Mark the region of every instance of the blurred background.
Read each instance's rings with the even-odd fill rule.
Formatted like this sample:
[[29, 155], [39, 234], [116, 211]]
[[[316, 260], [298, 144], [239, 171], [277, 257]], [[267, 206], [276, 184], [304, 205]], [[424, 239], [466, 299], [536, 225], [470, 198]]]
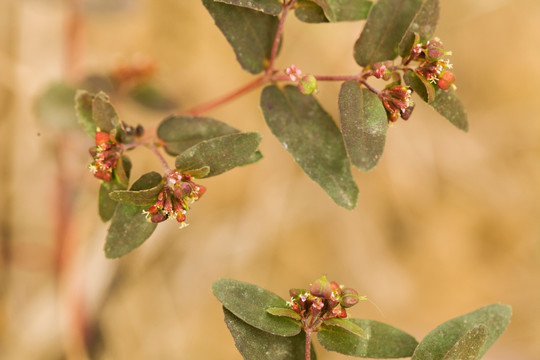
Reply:
[[[150, 111], [127, 99], [112, 99], [124, 121], [151, 129], [170, 113], [184, 110], [226, 93], [251, 80], [253, 76], [241, 70], [230, 47], [199, 0], [81, 0], [80, 16], [74, 16], [69, 0], [0, 0], [0, 217], [1, 221], [0, 268], [0, 359], [241, 359], [224, 323], [220, 303], [211, 295], [211, 282], [227, 277], [258, 284], [286, 298], [290, 287], [304, 287], [323, 274], [364, 294], [371, 300], [352, 309], [352, 316], [387, 322], [412, 334], [419, 340], [440, 323], [495, 301], [513, 305], [513, 319], [507, 331], [483, 359], [540, 359], [540, 119], [537, 112], [540, 46], [540, 2], [533, 0], [442, 0], [438, 35], [452, 52], [458, 93], [469, 113], [470, 133], [461, 132], [419, 100], [411, 120], [397, 122], [389, 130], [385, 152], [377, 168], [366, 174], [353, 169], [360, 191], [357, 209], [350, 211], [338, 207], [299, 168], [266, 127], [258, 103], [260, 89], [206, 114], [243, 130], [263, 133], [262, 161], [201, 182], [209, 190], [187, 215], [190, 226], [180, 231], [173, 221], [160, 225], [151, 238], [138, 249], [119, 260], [106, 260], [102, 249], [107, 227], [96, 213], [99, 183], [88, 172], [90, 140], [82, 130], [39, 120], [36, 116], [36, 99], [54, 82], [74, 83], [88, 74], [106, 72], [124, 61], [149, 58], [156, 66], [154, 83], [179, 104], [176, 111]], [[352, 57], [352, 48], [364, 22], [314, 25], [301, 23], [292, 15], [285, 27], [284, 44], [276, 66], [283, 69], [293, 63], [309, 74], [352, 74], [360, 71]], [[130, 156], [135, 164], [131, 179], [161, 167], [147, 149], [137, 149]], [[317, 98], [337, 120], [338, 83], [321, 83]], [[336, 360], [348, 357], [320, 349], [319, 359]]]

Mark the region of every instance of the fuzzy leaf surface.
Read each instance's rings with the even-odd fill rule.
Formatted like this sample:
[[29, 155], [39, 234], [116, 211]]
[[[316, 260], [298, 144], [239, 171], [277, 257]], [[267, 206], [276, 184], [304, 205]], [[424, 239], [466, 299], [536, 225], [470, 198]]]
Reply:
[[347, 21], [357, 21], [366, 19], [373, 2], [369, 0], [312, 0], [319, 5], [330, 22]]
[[[117, 204], [108, 194], [117, 190], [126, 190], [128, 186], [128, 181], [132, 165], [130, 160], [127, 156], [122, 156], [122, 161], [119, 161], [115, 173], [110, 182], [106, 182], [102, 181], [100, 186], [98, 200], [98, 209], [100, 217], [104, 223], [105, 222], [109, 221], [112, 217], [116, 208]], [[120, 178], [126, 179], [126, 182], [120, 180]], [[121, 172], [122, 176], [118, 176], [119, 172]]]
[[255, 285], [231, 279], [221, 279], [212, 284], [213, 293], [227, 310], [231, 312], [237, 317], [248, 324], [258, 329], [270, 334], [289, 337], [299, 334], [301, 330], [301, 326], [299, 321], [286, 317], [275, 316], [268, 313], [266, 309], [278, 307], [286, 308], [286, 302], [280, 297], [272, 292]]
[[463, 105], [459, 99], [454, 89], [442, 90], [438, 88], [435, 91], [435, 98], [429, 105], [433, 107], [438, 112], [455, 126], [464, 131], [468, 131], [469, 128], [467, 115]]
[[396, 58], [398, 54], [398, 46], [403, 36], [421, 7], [423, 0], [378, 0], [373, 6], [369, 14], [363, 30], [360, 36], [354, 46], [354, 56], [357, 63], [362, 66], [370, 66], [378, 62], [386, 60], [392, 60]]
[[[270, 334], [246, 323], [224, 307], [223, 309], [225, 316], [225, 322], [234, 339], [237, 348], [245, 360], [305, 360], [305, 355], [304, 344], [305, 338], [305, 334], [301, 332], [294, 336], [285, 337]], [[311, 359], [316, 360], [316, 355], [312, 345], [311, 350]]]
[[318, 335], [319, 342], [328, 350], [338, 352], [347, 355], [359, 357], [376, 358], [393, 358], [410, 357], [413, 353], [418, 343], [412, 336], [398, 329], [391, 326], [374, 320], [358, 319], [347, 319], [364, 330], [366, 337], [356, 335], [351, 332], [336, 326], [324, 326]]
[[419, 76], [412, 70], [405, 71], [403, 76], [405, 83], [413, 89], [425, 102], [430, 103], [435, 99], [435, 88], [433, 84], [423, 77]]
[[274, 85], [269, 85], [263, 91], [261, 97], [261, 107], [268, 126], [281, 143], [309, 177], [318, 183], [338, 205], [351, 209], [355, 207], [358, 194], [358, 189], [350, 171], [349, 162], [341, 134], [338, 128], [329, 114], [324, 110], [313, 96], [301, 94], [296, 87], [290, 85], [282, 89]]
[[269, 313], [275, 316], [283, 316], [298, 320], [302, 320], [301, 319], [300, 315], [290, 308], [288, 307], [285, 308], [281, 307], [272, 307], [265, 310]]
[[327, 326], [336, 326], [346, 330], [350, 332], [355, 335], [365, 338], [367, 338], [367, 337], [363, 329], [359, 326], [353, 322], [346, 318], [343, 319], [339, 318], [330, 318], [332, 319], [325, 320], [324, 323]]
[[148, 206], [155, 202], [159, 193], [163, 190], [164, 185], [161, 181], [160, 183], [153, 187], [148, 189], [136, 191], [128, 190], [119, 190], [111, 192], [109, 195], [111, 199], [120, 203], [131, 205], [140, 206]]
[[162, 141], [167, 152], [171, 155], [177, 155], [200, 142], [221, 136], [240, 132], [239, 130], [223, 122], [208, 117], [188, 116], [170, 116], [161, 122], [157, 130], [157, 135]]
[[243, 69], [253, 74], [261, 73], [265, 68], [265, 63], [270, 57], [272, 47], [279, 21], [277, 16], [268, 15], [252, 9], [216, 2], [212, 0], [203, 0], [203, 3], [213, 18], [217, 27], [221, 30], [232, 47], [236, 55], [238, 61]]
[[341, 128], [347, 151], [353, 165], [363, 171], [368, 171], [375, 167], [383, 153], [388, 125], [388, 121], [385, 109], [377, 95], [367, 89], [362, 87], [355, 81], [343, 82], [339, 95], [339, 108], [341, 120]]
[[109, 132], [114, 129], [120, 126], [120, 121], [116, 111], [114, 107], [110, 102], [109, 98], [104, 92], [100, 92], [94, 97], [93, 102], [92, 111], [93, 115], [93, 119], [96, 125], [101, 131], [105, 132]]
[[308, 23], [322, 23], [329, 22], [322, 8], [311, 0], [298, 0], [294, 9], [296, 17], [301, 21]]
[[84, 130], [84, 131], [94, 139], [95, 135], [97, 126], [93, 119], [92, 109], [94, 97], [95, 96], [84, 90], [77, 90], [75, 97], [75, 107], [77, 119], [80, 125]]
[[482, 324], [480, 324], [467, 331], [446, 354], [442, 360], [448, 360], [477, 359], [483, 346], [487, 340], [488, 333], [486, 326]]
[[200, 142], [181, 153], [176, 159], [175, 168], [185, 171], [202, 168], [206, 166], [210, 167], [210, 171], [205, 177], [215, 176], [239, 166], [246, 164], [256, 151], [261, 139], [261, 134], [254, 132], [249, 133], [236, 133], [222, 136]]
[[214, 1], [224, 3], [232, 5], [249, 8], [253, 10], [259, 11], [264, 13], [270, 15], [276, 16], [280, 14], [282, 10], [282, 4], [277, 0], [216, 0]]
[[403, 57], [408, 56], [414, 44], [415, 38], [415, 34], [419, 34], [419, 41], [423, 43], [432, 38], [436, 28], [439, 17], [439, 0], [423, 0], [419, 10], [409, 25], [399, 44], [399, 55]]
[[[111, 224], [108, 231], [104, 250], [107, 258], [117, 258], [125, 255], [141, 245], [146, 239], [150, 237], [158, 224], [147, 221], [145, 214], [142, 211], [145, 207], [122, 204], [118, 204], [111, 220]], [[133, 184], [130, 190], [135, 191], [139, 191], [149, 189], [155, 187], [161, 182], [162, 176], [155, 172], [151, 172], [142, 176]]]
[[446, 355], [465, 334], [475, 327], [482, 324], [487, 327], [488, 336], [479, 353], [477, 359], [481, 358], [493, 343], [502, 335], [509, 323], [512, 311], [511, 307], [507, 305], [495, 304], [491, 304], [467, 314], [448, 321], [442, 324], [429, 333], [418, 346], [414, 353], [412, 360], [442, 360]]

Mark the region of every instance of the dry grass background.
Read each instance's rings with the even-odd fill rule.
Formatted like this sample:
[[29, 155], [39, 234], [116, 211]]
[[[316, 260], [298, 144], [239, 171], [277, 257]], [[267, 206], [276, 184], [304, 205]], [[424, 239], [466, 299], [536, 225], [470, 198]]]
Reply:
[[[247, 131], [260, 131], [264, 137], [261, 148], [266, 157], [260, 162], [202, 182], [209, 190], [189, 214], [190, 227], [179, 231], [174, 223], [162, 225], [142, 247], [120, 260], [105, 260], [101, 249], [106, 229], [95, 212], [98, 185], [85, 170], [91, 141], [80, 132], [59, 133], [38, 122], [32, 112], [33, 99], [52, 81], [63, 77], [66, 7], [62, 0], [0, 0], [0, 147], [1, 215], [3, 227], [0, 296], [0, 359], [83, 359], [73, 324], [84, 313], [96, 331], [91, 359], [240, 359], [223, 321], [220, 305], [211, 293], [210, 283], [225, 276], [258, 284], [286, 297], [289, 287], [303, 286], [323, 274], [358, 289], [372, 300], [353, 309], [353, 315], [388, 322], [422, 339], [435, 325], [494, 301], [513, 305], [514, 313], [510, 327], [484, 359], [540, 359], [540, 119], [538, 115], [540, 72], [540, 3], [535, 0], [442, 1], [442, 14], [437, 34], [452, 51], [459, 94], [469, 111], [470, 133], [462, 133], [425, 106], [419, 105], [410, 121], [397, 123], [390, 129], [384, 155], [378, 167], [368, 174], [354, 171], [360, 190], [358, 206], [353, 212], [339, 208], [302, 172], [265, 126], [258, 105], [259, 90], [207, 114]], [[235, 63], [234, 54], [199, 1], [175, 0], [87, 1], [95, 9], [86, 13], [79, 72], [104, 70], [120, 59], [143, 53], [158, 61], [158, 83], [187, 108], [221, 95], [252, 78]], [[350, 51], [363, 23], [306, 25], [290, 17], [278, 66], [284, 67], [293, 62], [305, 71], [320, 74], [341, 74], [358, 72]], [[60, 274], [54, 273], [54, 262], [58, 160], [60, 156], [66, 178], [77, 186], [69, 195], [73, 208], [70, 218], [63, 219], [70, 243], [63, 248], [68, 257]], [[126, 122], [151, 126], [166, 116], [142, 110], [130, 103], [118, 103], [118, 110]], [[336, 97], [339, 84], [322, 84], [318, 98], [337, 119]], [[132, 155], [137, 159], [133, 178], [159, 166], [143, 148]], [[319, 359], [346, 359], [340, 354], [319, 351]], [[121, 4], [106, 12], [95, 11], [96, 5]], [[54, 149], [59, 140], [68, 150], [59, 155]]]

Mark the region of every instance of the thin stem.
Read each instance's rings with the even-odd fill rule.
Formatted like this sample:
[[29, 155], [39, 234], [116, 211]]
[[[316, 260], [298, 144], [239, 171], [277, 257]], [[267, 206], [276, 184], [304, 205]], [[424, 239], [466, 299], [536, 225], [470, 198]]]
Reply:
[[155, 155], [157, 156], [165, 170], [165, 172], [169, 172], [170, 170], [170, 168], [167, 163], [165, 159], [161, 153], [157, 148], [153, 142], [150, 142], [148, 146]]
[[370, 85], [366, 80], [362, 79], [361, 78], [360, 83], [361, 83], [369, 90], [378, 95], [380, 94], [380, 91]]
[[229, 93], [225, 95], [198, 106], [192, 108], [177, 115], [187, 114], [195, 116], [208, 111], [232, 100], [237, 97], [255, 89], [266, 81], [262, 75], [252, 81]]
[[282, 13], [274, 39], [268, 66], [265, 73], [266, 77], [270, 77], [273, 72], [274, 68], [274, 64], [277, 53], [279, 46], [284, 25], [289, 10], [295, 4], [296, 0], [291, 0], [289, 1], [284, 1], [283, 5], [283, 9]]
[[309, 329], [305, 329], [305, 360], [310, 360], [311, 358], [311, 341], [312, 331]]

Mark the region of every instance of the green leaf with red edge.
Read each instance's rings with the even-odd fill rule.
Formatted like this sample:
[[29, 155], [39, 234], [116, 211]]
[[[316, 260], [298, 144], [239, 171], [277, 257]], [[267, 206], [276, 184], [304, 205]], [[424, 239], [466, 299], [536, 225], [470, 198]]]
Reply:
[[92, 112], [92, 108], [94, 99], [94, 95], [84, 90], [77, 90], [75, 97], [75, 105], [76, 115], [79, 123], [85, 132], [93, 138], [95, 137], [96, 130], [97, 126], [93, 119]]
[[[146, 217], [143, 211], [147, 208], [143, 206], [136, 206], [119, 203], [116, 208], [109, 228], [104, 249], [107, 258], [117, 258], [125, 255], [139, 246], [148, 238], [149, 238], [155, 229], [157, 224], [147, 221]], [[141, 176], [130, 188], [131, 191], [140, 191], [153, 188], [161, 182], [162, 176], [154, 171]]]
[[[98, 209], [100, 217], [104, 223], [105, 222], [109, 221], [112, 217], [118, 203], [110, 198], [109, 193], [118, 190], [125, 190], [128, 186], [128, 182], [132, 165], [130, 160], [127, 156], [122, 156], [122, 161], [119, 161], [116, 169], [114, 170], [115, 174], [109, 182], [102, 181], [100, 186], [98, 200]], [[121, 176], [126, 182], [120, 181]], [[119, 176], [120, 172], [123, 174]]]
[[481, 351], [488, 338], [488, 331], [486, 325], [480, 324], [467, 331], [446, 354], [442, 360], [447, 360], [478, 359]]
[[296, 87], [290, 85], [282, 89], [274, 85], [269, 85], [263, 91], [261, 97], [261, 107], [267, 123], [273, 133], [311, 179], [317, 182], [338, 205], [351, 209], [355, 207], [358, 194], [358, 189], [350, 171], [350, 166], [342, 136], [338, 128], [331, 117], [320, 105], [312, 95], [302, 95]]
[[468, 118], [465, 110], [454, 89], [442, 90], [436, 87], [434, 100], [428, 104], [432, 107], [455, 126], [464, 131], [468, 131]]
[[398, 54], [398, 46], [403, 36], [421, 8], [423, 0], [378, 0], [373, 6], [369, 14], [363, 30], [360, 36], [354, 46], [354, 57], [357, 63], [362, 66], [371, 66], [378, 62], [386, 60], [392, 60], [396, 58]]
[[399, 44], [399, 55], [406, 58], [409, 54], [414, 44], [416, 35], [417, 34], [420, 42], [425, 43], [426, 41], [431, 39], [435, 31], [439, 17], [439, 0], [422, 0], [422, 3], [414, 18], [409, 25]]
[[99, 92], [93, 99], [92, 107], [92, 111], [93, 119], [96, 125], [101, 131], [109, 133], [114, 129], [120, 127], [120, 121], [117, 113], [114, 107], [110, 102], [108, 95], [103, 92]]
[[[305, 360], [305, 334], [303, 331], [294, 336], [283, 337], [266, 332], [250, 325], [235, 315], [224, 307], [225, 322], [234, 339], [237, 348], [245, 360]], [[316, 360], [316, 355], [312, 344], [311, 349], [311, 359]]]
[[318, 335], [318, 339], [322, 346], [328, 350], [338, 352], [347, 355], [359, 357], [374, 358], [393, 358], [410, 357], [413, 353], [418, 343], [412, 336], [403, 331], [386, 324], [377, 321], [364, 319], [348, 319], [348, 321], [361, 328], [365, 332], [366, 336], [362, 337], [340, 327], [324, 325]]
[[215, 176], [239, 166], [246, 164], [256, 151], [261, 139], [261, 134], [254, 132], [248, 133], [235, 133], [214, 138], [200, 142], [186, 150], [177, 156], [175, 164], [176, 168], [182, 171], [187, 171], [201, 168], [206, 166], [210, 167], [210, 171], [205, 177]]
[[363, 171], [368, 171], [375, 167], [383, 153], [388, 125], [388, 121], [386, 112], [378, 96], [369, 90], [360, 86], [356, 81], [349, 81], [342, 84], [339, 96], [339, 106], [341, 121], [341, 127], [343, 136], [349, 157], [353, 165]]
[[[506, 329], [510, 321], [512, 310], [510, 306], [499, 304], [491, 304], [459, 317], [450, 320], [440, 325], [428, 334], [417, 347], [411, 360], [443, 360], [450, 352], [459, 350], [452, 350], [459, 341], [463, 341], [464, 337], [473, 335], [473, 333], [466, 334], [471, 330], [479, 325], [483, 325], [487, 328], [488, 336], [474, 360], [480, 359], [491, 346], [502, 334]], [[478, 334], [476, 341], [481, 342], [482, 335]]]
[[435, 86], [426, 79], [425, 77], [417, 75], [413, 70], [408, 70], [404, 72], [403, 78], [406, 84], [412, 88], [425, 102], [430, 103], [435, 99]]
[[365, 20], [373, 3], [369, 0], [312, 0], [319, 5], [330, 22], [347, 21], [352, 21]]
[[216, 2], [212, 0], [203, 0], [203, 4], [207, 9], [214, 20], [216, 25], [223, 33], [235, 52], [238, 61], [243, 69], [253, 74], [261, 73], [265, 68], [265, 65], [270, 56], [279, 21], [277, 16], [268, 15], [252, 9]]
[[301, 21], [308, 23], [324, 23], [329, 21], [325, 14], [323, 9], [317, 4], [310, 0], [298, 0], [294, 8], [295, 16]]
[[220, 279], [212, 284], [212, 289], [214, 294], [227, 310], [231, 312], [237, 317], [248, 324], [258, 329], [270, 334], [288, 337], [299, 334], [301, 330], [301, 322], [288, 317], [274, 316], [266, 311], [270, 308], [280, 307], [284, 308], [287, 306], [285, 300], [272, 292], [255, 285], [231, 279]]
[[277, 0], [215, 0], [213, 1], [224, 3], [231, 5], [243, 7], [253, 9], [251, 10], [259, 11], [266, 14], [276, 16], [280, 14], [282, 10], [282, 4]]

